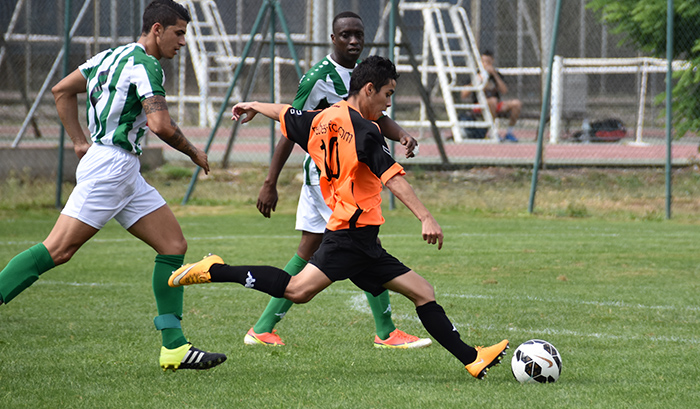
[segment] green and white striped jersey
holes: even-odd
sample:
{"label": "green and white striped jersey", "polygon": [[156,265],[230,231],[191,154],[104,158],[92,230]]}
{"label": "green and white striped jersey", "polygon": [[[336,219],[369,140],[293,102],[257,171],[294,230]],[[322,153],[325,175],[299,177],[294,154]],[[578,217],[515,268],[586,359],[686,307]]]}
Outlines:
{"label": "green and white striped jersey", "polygon": [[92,141],[99,144],[117,146],[138,155],[142,152],[139,141],[147,130],[147,119],[141,103],[145,99],[155,95],[165,96],[164,84],[165,76],[159,61],[146,53],[145,49],[140,43],[132,43],[99,53],[81,65],[79,69],[87,81],[87,111],[88,125]]}
{"label": "green and white striped jersey", "polygon": [[[328,55],[311,68],[301,79],[296,96],[292,104],[294,108],[301,110],[307,110],[324,109],[347,97],[349,88],[352,70],[338,64]],[[309,155],[307,154],[304,159],[303,167],[304,171],[304,184],[309,185],[319,185],[319,178],[320,172]]]}

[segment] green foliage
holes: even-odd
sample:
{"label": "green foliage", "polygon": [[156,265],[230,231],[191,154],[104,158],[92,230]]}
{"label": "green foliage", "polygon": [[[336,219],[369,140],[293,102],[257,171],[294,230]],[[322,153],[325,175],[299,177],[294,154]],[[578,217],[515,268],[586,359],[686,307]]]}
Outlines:
{"label": "green foliage", "polygon": [[[673,89],[673,99],[674,121],[678,136],[683,136],[689,131],[700,132],[700,3],[696,0],[674,0],[673,43],[673,57],[689,61],[689,69],[674,72],[674,77],[677,81]],[[614,32],[623,34],[626,41],[632,42],[643,50],[659,58],[665,58],[667,46],[666,33],[667,0],[592,0],[587,6],[599,12],[602,21],[612,26]],[[665,96],[659,96],[657,103],[662,101]]]}
{"label": "green foliage", "polygon": [[[387,250],[432,282],[439,301],[467,343],[479,345],[510,339],[511,347],[504,363],[492,369],[483,382],[471,378],[456,359],[437,344],[421,350],[391,351],[372,348],[374,324],[363,294],[347,281],[335,283],[307,304],[295,306],[277,327],[288,346],[277,348],[243,346],[243,337],[267,304],[268,296],[235,284],[210,284],[185,288],[184,332],[197,347],[228,354],[229,361],[210,371],[163,373],[156,363],[161,340],[151,321],[156,313],[150,283],[154,252],[112,221],[67,264],[47,272],[30,288],[0,310],[0,408],[426,408],[484,407],[497,408],[692,408],[699,400],[700,368],[697,364],[700,315],[696,301],[700,287],[698,242],[700,230],[692,223],[572,219],[549,219],[525,216],[495,217],[457,211],[436,214],[445,232],[445,246],[440,251],[421,240],[419,222],[405,208],[386,213],[387,221],[380,234]],[[213,251],[233,264],[285,264],[298,245],[293,212],[265,219],[252,210],[234,209],[214,215],[211,208],[174,208],[189,244],[187,263]],[[563,373],[558,383],[546,385],[519,385],[508,368],[515,346],[533,337],[551,341],[563,355]],[[55,211],[0,218],[0,265],[44,237],[55,221]],[[398,328],[427,337],[409,300],[392,293],[392,313]]]}

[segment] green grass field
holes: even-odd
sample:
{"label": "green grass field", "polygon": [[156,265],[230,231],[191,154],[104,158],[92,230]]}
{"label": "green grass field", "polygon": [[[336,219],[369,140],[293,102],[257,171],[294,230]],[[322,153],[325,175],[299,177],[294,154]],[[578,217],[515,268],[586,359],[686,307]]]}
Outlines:
{"label": "green grass field", "polygon": [[[243,337],[266,305],[267,295],[231,283],[186,287],[184,328],[188,337],[198,347],[228,354],[228,361],[210,371],[163,373],[156,364],[161,340],[151,321],[156,313],[150,283],[154,252],[112,222],[78,252],[72,261],[49,272],[8,305],[0,306],[0,408],[248,408],[445,408],[468,407],[513,408],[693,408],[700,400],[700,361],[698,354],[700,334],[698,226],[690,222],[494,215],[449,211],[435,213],[446,234],[442,251],[421,241],[419,223],[403,208],[389,212],[381,234],[384,247],[434,284],[437,298],[466,341],[472,345],[491,344],[508,337],[512,344],[506,359],[481,382],[472,378],[454,357],[437,344],[422,350],[392,351],[373,349],[373,320],[362,294],[348,282],[337,282],[306,305],[295,306],[277,328],[288,346],[275,348],[243,346]],[[264,220],[251,206],[231,209],[174,206],[189,242],[188,262],[214,251],[230,263],[284,265],[299,243],[291,208]],[[510,373],[510,359],[517,344],[532,338],[547,339],[559,349],[563,359],[563,373],[556,384],[519,385]],[[56,211],[46,210],[7,210],[0,221],[0,267],[17,253],[44,239],[56,219]],[[397,294],[392,295],[395,323],[406,331],[427,337],[410,302]]]}

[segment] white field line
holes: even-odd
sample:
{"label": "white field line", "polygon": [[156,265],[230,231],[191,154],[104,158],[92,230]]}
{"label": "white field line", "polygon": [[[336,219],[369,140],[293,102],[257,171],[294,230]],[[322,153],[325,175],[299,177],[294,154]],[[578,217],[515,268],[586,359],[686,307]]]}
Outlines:
{"label": "white field line", "polygon": [[[299,239],[299,235],[232,235],[228,236],[224,235],[222,236],[192,237],[185,237],[189,241],[219,241],[230,240],[269,239]],[[127,236],[122,238],[96,238],[90,239],[88,243],[92,242],[103,243],[119,243],[133,241],[140,241],[136,238],[131,236]],[[0,246],[7,245],[32,245],[42,241],[43,240],[33,241],[24,240],[26,241],[0,241]]]}

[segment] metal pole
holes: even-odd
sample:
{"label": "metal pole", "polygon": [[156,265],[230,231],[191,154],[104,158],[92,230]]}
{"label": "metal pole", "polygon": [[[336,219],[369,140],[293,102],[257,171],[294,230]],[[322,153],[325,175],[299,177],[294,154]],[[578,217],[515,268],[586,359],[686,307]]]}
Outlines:
{"label": "metal pole", "polygon": [[[63,174],[64,150],[65,129],[63,125],[61,125],[59,136],[58,153],[58,163],[56,189],[55,204],[56,209],[62,207],[61,201]],[[71,37],[70,28],[70,22],[71,0],[65,0],[64,29],[63,63],[63,77],[67,76],[69,72],[69,49]]]}
{"label": "metal pole", "polygon": [[[388,52],[389,58],[392,62],[395,62],[395,43],[396,21],[396,0],[391,0],[391,8],[389,18],[389,33],[388,37],[389,43],[389,48]],[[395,207],[395,197],[392,192],[389,197],[389,209],[394,211]],[[393,93],[391,97],[392,104],[389,110],[389,115],[392,119],[394,115],[394,103],[395,99]],[[393,140],[390,145],[392,157],[395,156],[395,143]]]}
{"label": "metal pole", "polygon": [[671,167],[672,147],[672,83],[673,41],[673,36],[674,4],[673,0],[668,0],[667,5],[667,54],[666,93],[666,168],[665,172],[666,188],[666,219],[671,219],[671,213],[672,191],[671,189],[672,181]]}
{"label": "metal pole", "polygon": [[[291,35],[287,27],[283,12],[278,1],[275,6],[280,23],[285,35],[290,53],[295,62],[296,71],[300,79],[303,74],[295,51],[293,42],[291,40]],[[266,40],[263,38],[255,53],[254,59],[255,63],[254,68],[251,69],[252,74],[249,74],[242,95],[241,94],[242,100],[247,101],[248,96],[249,96],[253,81],[256,75],[257,67],[259,62],[263,44]],[[228,168],[229,164],[229,158],[237,133],[240,122],[234,122],[224,155],[222,162],[222,168]],[[274,146],[272,146],[270,155],[272,156]],[[265,27],[270,22],[267,22],[262,25]]]}
{"label": "metal pole", "polygon": [[533,168],[533,172],[530,196],[528,208],[528,213],[533,213],[535,196],[537,187],[538,173],[542,156],[544,127],[546,122],[546,115],[550,97],[554,56],[556,51],[558,32],[561,10],[561,0],[557,0],[556,4],[554,24],[552,32],[548,66],[547,77],[545,84],[545,90],[542,103],[541,112],[538,130],[537,143],[537,151]]}
{"label": "metal pole", "polygon": [[[243,68],[251,46],[255,39],[255,36],[265,13],[269,9],[269,5],[263,5],[260,9],[253,26],[250,37],[244,48],[239,64],[236,68],[233,79],[224,97],[223,101],[213,128],[212,129],[209,138],[205,147],[205,152],[208,153],[216,133],[220,125],[223,114],[226,111],[228,102]],[[182,201],[182,205],[186,205],[194,189],[199,172],[201,171],[201,167],[197,166],[193,174],[187,191]]]}
{"label": "metal pole", "polygon": [[[257,75],[257,70],[261,59],[261,55],[266,38],[264,36],[258,44],[253,57],[254,64],[249,69],[249,73],[243,88],[241,95],[241,101],[247,101],[254,82]],[[229,160],[236,138],[239,126],[240,126],[240,121],[234,121],[231,130],[222,161],[222,168],[226,170],[229,166]],[[270,21],[264,20],[263,27],[267,27]]]}
{"label": "metal pole", "polygon": [[[270,65],[269,70],[270,100],[273,104],[275,101],[275,44],[275,14],[271,8],[270,17],[270,22],[269,26],[270,32]],[[272,119],[269,119],[270,141],[270,147],[269,158],[271,163],[274,151],[275,143],[275,133],[276,121]],[[272,3],[270,3],[270,7],[273,7]],[[271,2],[272,0],[267,0]]]}
{"label": "metal pole", "polygon": [[293,60],[295,61],[295,67],[299,80],[303,76],[303,72],[300,66],[299,61],[291,36],[290,32],[279,1],[276,1],[274,6],[282,29],[285,34],[286,39],[289,51]]}

